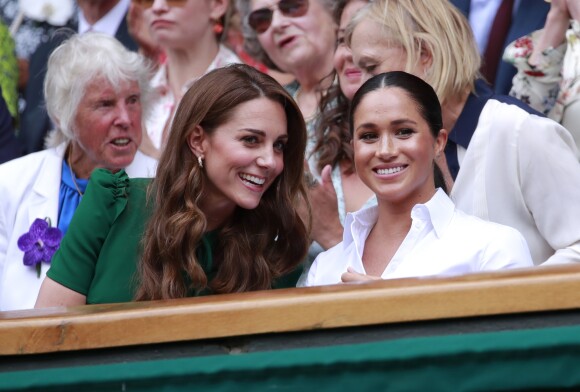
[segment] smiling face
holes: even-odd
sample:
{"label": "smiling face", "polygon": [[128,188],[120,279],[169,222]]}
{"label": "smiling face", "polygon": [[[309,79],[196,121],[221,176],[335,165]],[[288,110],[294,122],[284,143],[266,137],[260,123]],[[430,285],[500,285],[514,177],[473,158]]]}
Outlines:
{"label": "smiling face", "polygon": [[405,204],[411,206],[428,201],[435,192],[433,166],[436,155],[440,154],[446,144],[446,131],[442,129],[436,139],[432,134],[428,124],[419,111],[416,104],[402,88],[392,87],[372,91],[362,98],[354,113],[353,122],[354,132],[353,137],[354,157],[357,173],[365,184],[374,191],[379,201],[395,204]]}
{"label": "smiling face", "polygon": [[310,0],[308,10],[305,15],[297,17],[285,16],[277,8],[278,1],[268,0],[251,0],[251,11],[263,8],[269,8],[274,9],[271,25],[265,32],[258,34],[259,43],[270,58],[281,70],[296,75],[302,72],[312,72],[312,69],[318,69],[328,63],[330,67],[336,34],[336,26],[329,11],[321,4],[320,0]]}
{"label": "smiling face", "polygon": [[137,81],[124,82],[115,88],[104,78],[98,78],[86,85],[85,93],[78,106],[73,129],[72,154],[71,158],[76,174],[80,177],[87,178],[95,167],[101,167],[116,171],[131,164],[141,142],[142,134],[142,111],[140,97],[140,89]]}
{"label": "smiling face", "polygon": [[211,134],[204,134],[200,149],[193,152],[197,155],[203,154],[204,159],[203,164],[207,179],[207,185],[204,191],[206,204],[220,207],[224,210],[232,209],[236,206],[246,209],[255,209],[259,204],[262,196],[284,169],[284,149],[288,139],[286,115],[282,106],[278,103],[263,97],[240,104],[235,108],[229,120],[215,129]]}
{"label": "smiling face", "polygon": [[192,40],[199,41],[206,37],[215,37],[212,29],[213,25],[211,18],[218,19],[225,12],[224,1],[196,0],[186,0],[179,3],[171,2],[164,0],[155,0],[150,8],[144,9],[144,17],[152,37],[161,47],[170,48],[186,48],[192,44]]}
{"label": "smiling face", "polygon": [[378,74],[391,71],[405,71],[419,77],[423,78],[430,63],[430,56],[426,53],[421,57],[419,63],[414,65],[411,69],[406,69],[407,55],[403,47],[387,37],[385,32],[381,25],[374,21],[364,19],[356,25],[351,38],[351,49],[354,62],[363,72],[363,82]]}
{"label": "smiling face", "polygon": [[345,29],[355,13],[369,2],[365,0],[351,0],[345,7],[341,15],[340,23],[337,38],[337,46],[334,55],[334,67],[337,73],[341,90],[348,100],[350,101],[358,89],[362,84],[362,73],[360,69],[354,65],[352,54],[349,47],[344,42]]}

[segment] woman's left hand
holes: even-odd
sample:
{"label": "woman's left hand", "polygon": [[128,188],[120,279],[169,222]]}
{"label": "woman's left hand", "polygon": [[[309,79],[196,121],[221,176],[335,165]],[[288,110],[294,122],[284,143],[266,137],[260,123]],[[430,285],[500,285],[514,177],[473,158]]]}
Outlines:
{"label": "woman's left hand", "polygon": [[341,279],[343,283],[361,283],[371,281],[381,280],[381,278],[376,276],[368,275],[359,273],[350,267],[348,267],[346,272],[341,275]]}

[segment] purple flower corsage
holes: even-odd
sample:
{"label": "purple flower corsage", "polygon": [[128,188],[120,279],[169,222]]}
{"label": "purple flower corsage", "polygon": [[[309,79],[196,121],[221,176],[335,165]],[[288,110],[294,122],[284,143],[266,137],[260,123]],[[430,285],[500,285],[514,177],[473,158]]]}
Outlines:
{"label": "purple flower corsage", "polygon": [[54,254],[59,247],[62,237],[62,232],[57,228],[50,227],[50,218],[42,219],[37,218],[32,224],[28,232],[19,237],[17,244],[20,250],[24,251],[23,263],[27,266],[34,266],[37,272],[37,276],[40,277],[41,271],[41,262],[50,263]]}

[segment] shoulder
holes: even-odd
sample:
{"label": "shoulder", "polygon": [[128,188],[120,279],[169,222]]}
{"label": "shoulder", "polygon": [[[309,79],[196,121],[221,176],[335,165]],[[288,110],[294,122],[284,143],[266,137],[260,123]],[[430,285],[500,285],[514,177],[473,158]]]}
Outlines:
{"label": "shoulder", "polygon": [[489,125],[491,133],[502,137],[508,136],[530,142],[543,142],[555,137],[561,139],[572,147],[574,143],[571,135],[564,127],[555,121],[545,117],[520,101],[512,97],[497,96],[492,99],[488,100],[482,111],[480,118],[480,125]]}
{"label": "shoulder", "polygon": [[455,208],[452,224],[454,233],[463,233],[464,236],[471,238],[484,244],[488,244],[495,241],[502,243],[517,241],[519,242],[523,240],[522,234],[517,230],[509,226],[494,222],[484,220],[475,216],[467,214]]}
{"label": "shoulder", "polygon": [[152,179],[148,178],[134,178],[130,179],[125,171],[121,170],[114,173],[106,169],[98,168],[93,171],[85,194],[94,197],[95,195],[102,196],[112,200],[125,200],[130,199],[143,198],[147,191],[147,187],[151,183]]}
{"label": "shoulder", "polygon": [[17,187],[21,187],[36,180],[42,173],[60,178],[60,171],[62,163],[62,155],[61,157],[55,148],[33,153],[14,159],[0,165],[0,187],[6,188],[12,191]]}
{"label": "shoulder", "polygon": [[452,224],[453,228],[450,233],[457,242],[460,243],[462,248],[471,248],[471,253],[476,257],[472,260],[478,264],[477,270],[490,270],[506,268],[525,267],[531,267],[533,264],[528,246],[526,240],[519,231],[512,227],[497,223],[483,220],[477,217],[466,214],[458,210],[456,210]]}
{"label": "shoulder", "polygon": [[55,148],[44,150],[37,152],[31,153],[21,157],[11,160],[0,165],[0,172],[7,172],[19,169],[25,170],[32,167],[37,166],[34,164],[42,163],[46,159],[52,157],[60,158]]}
{"label": "shoulder", "polygon": [[219,51],[216,58],[217,64],[218,67],[227,65],[228,64],[242,63],[242,61],[235,52],[225,46],[226,45],[221,44],[220,45]]}
{"label": "shoulder", "polygon": [[528,118],[532,118],[540,120],[540,121],[547,120],[543,115],[517,99],[512,97],[500,95],[492,95],[494,96],[487,100],[481,112],[480,117],[489,121],[509,123],[516,123]]}

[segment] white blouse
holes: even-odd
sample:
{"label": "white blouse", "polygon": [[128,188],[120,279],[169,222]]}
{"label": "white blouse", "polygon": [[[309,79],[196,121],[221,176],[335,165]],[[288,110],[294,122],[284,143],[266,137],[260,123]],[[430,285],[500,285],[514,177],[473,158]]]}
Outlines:
{"label": "white blouse", "polygon": [[[532,267],[533,263],[524,238],[518,231],[510,227],[482,220],[459,211],[445,193],[440,188],[428,203],[415,205],[411,212],[412,224],[411,229],[381,276],[384,279],[439,275],[457,275],[498,269]],[[320,254],[313,263],[304,286],[326,285],[340,283],[342,274],[350,267],[359,273],[366,274],[362,261],[362,257],[366,240],[378,218],[378,206],[373,206],[349,214],[346,219],[343,241],[334,247]]]}

